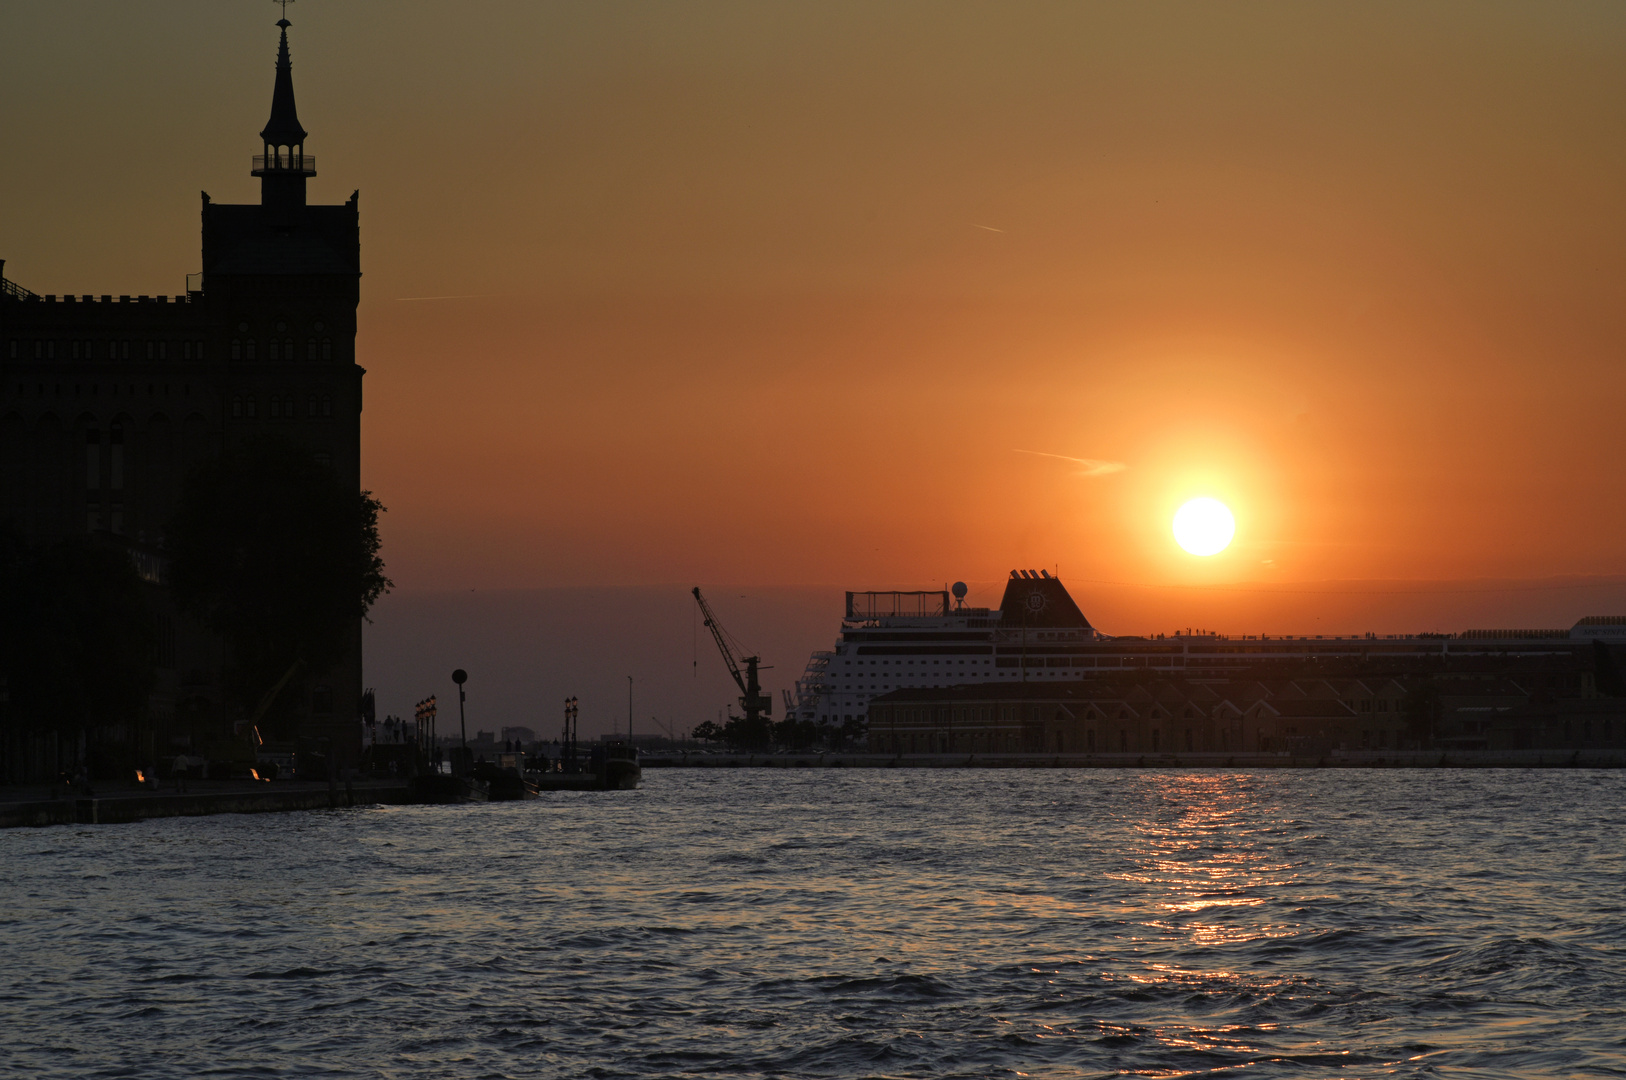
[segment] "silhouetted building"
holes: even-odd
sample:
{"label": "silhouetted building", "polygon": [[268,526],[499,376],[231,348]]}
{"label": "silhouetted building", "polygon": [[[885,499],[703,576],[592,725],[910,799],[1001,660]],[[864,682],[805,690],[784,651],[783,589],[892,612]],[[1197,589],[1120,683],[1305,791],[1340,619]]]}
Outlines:
{"label": "silhouetted building", "polygon": [[[295,105],[286,20],[282,20],[272,106],[251,171],[262,183],[258,204],[221,204],[202,194],[202,273],[187,276],[184,295],[38,295],[0,277],[0,510],[30,542],[47,541],[74,533],[94,533],[127,548],[146,580],[161,588],[165,577],[165,528],[187,472],[201,460],[252,434],[273,431],[309,448],[348,485],[358,487],[363,370],[354,361],[360,273],[358,195],[339,205],[308,205],[305,186],[316,170]],[[161,613],[158,639],[159,687],[152,704],[159,756],[170,752],[171,737],[230,729],[235,718],[222,701],[220,645],[184,621]],[[348,660],[311,681],[302,704],[306,737],[331,740],[341,758],[360,751],[356,707],[362,691],[359,621]]]}

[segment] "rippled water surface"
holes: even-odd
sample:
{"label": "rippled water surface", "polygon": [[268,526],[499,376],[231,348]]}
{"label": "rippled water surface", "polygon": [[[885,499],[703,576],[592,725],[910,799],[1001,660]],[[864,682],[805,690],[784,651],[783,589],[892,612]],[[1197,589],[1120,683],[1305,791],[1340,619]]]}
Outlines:
{"label": "rippled water surface", "polygon": [[34,1077],[171,1076],[491,1077],[561,1076],[998,1076],[1233,1075],[1268,1077],[1626,1075],[1626,776],[1593,772],[652,770],[639,792],[552,795],[526,804],[365,809],[10,831],[0,834],[0,1073]]}

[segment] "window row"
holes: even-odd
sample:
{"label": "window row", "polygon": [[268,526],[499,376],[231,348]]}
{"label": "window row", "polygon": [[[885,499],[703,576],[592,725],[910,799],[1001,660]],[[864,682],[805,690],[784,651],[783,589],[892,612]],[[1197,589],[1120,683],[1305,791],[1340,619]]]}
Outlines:
{"label": "window row", "polygon": [[107,359],[112,360],[168,360],[172,350],[177,352],[177,358],[187,360],[201,360],[205,358],[204,342],[196,340],[173,342],[165,340],[109,340],[102,342],[86,339],[73,339],[65,341],[40,339],[29,341],[13,339],[9,343],[9,359],[46,360],[62,359],[81,360]]}
{"label": "window row", "polygon": [[[308,395],[302,399],[296,395],[270,395],[267,416],[273,419],[294,419],[301,415],[301,403],[304,408],[304,415],[311,419],[332,417],[333,413],[333,403],[330,395]],[[233,418],[258,418],[258,402],[255,395],[244,395],[232,397],[231,414]]]}
{"label": "window row", "polygon": [[[266,359],[271,360],[332,360],[333,354],[331,338],[325,337],[320,339],[310,338],[305,341],[302,356],[294,339],[268,339],[265,346]],[[258,339],[245,339],[232,339],[230,348],[231,360],[258,360]]]}

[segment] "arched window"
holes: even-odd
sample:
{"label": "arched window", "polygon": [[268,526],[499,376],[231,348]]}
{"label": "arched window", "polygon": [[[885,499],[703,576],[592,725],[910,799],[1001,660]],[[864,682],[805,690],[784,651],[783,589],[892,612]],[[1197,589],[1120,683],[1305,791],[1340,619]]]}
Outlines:
{"label": "arched window", "polygon": [[333,410],[332,400],[331,396],[323,396],[321,403],[321,415],[324,417],[331,417]]}
{"label": "arched window", "polygon": [[307,360],[316,360],[318,356],[318,351],[317,340],[314,338],[309,338],[307,344]]}
{"label": "arched window", "polygon": [[269,417],[274,419],[280,417],[281,400],[277,395],[271,395],[269,403]]}
{"label": "arched window", "polygon": [[314,419],[318,416],[319,400],[314,394],[309,399],[307,405],[307,417]]}
{"label": "arched window", "polygon": [[324,337],[321,342],[321,360],[332,360],[332,344],[330,338]]}
{"label": "arched window", "polygon": [[247,340],[246,345],[246,358],[251,361],[256,359],[256,341],[252,338]]}
{"label": "arched window", "polygon": [[241,396],[234,396],[232,400],[232,418],[240,418],[243,416],[243,400]]}
{"label": "arched window", "polygon": [[256,397],[252,394],[247,397],[246,406],[247,418],[256,418],[257,414],[257,404]]}
{"label": "arched window", "polygon": [[[124,485],[124,432],[122,422],[114,421],[110,427],[110,486],[114,492],[122,492]],[[121,522],[116,514],[113,525],[114,532],[122,531]]]}
{"label": "arched window", "polygon": [[201,360],[205,359],[204,345],[204,341],[197,341],[195,345],[194,359]]}
{"label": "arched window", "polygon": [[232,339],[230,347],[230,356],[232,360],[241,360],[243,357],[242,343],[240,339]]}
{"label": "arched window", "polygon": [[100,461],[101,457],[100,448],[101,440],[100,431],[94,427],[86,430],[86,489],[92,491],[99,491],[101,486],[100,471]]}
{"label": "arched window", "polygon": [[276,338],[271,338],[268,343],[268,359],[274,361],[279,359],[279,344]]}
{"label": "arched window", "polygon": [[284,343],[284,357],[288,360],[296,359],[294,338],[287,338]]}

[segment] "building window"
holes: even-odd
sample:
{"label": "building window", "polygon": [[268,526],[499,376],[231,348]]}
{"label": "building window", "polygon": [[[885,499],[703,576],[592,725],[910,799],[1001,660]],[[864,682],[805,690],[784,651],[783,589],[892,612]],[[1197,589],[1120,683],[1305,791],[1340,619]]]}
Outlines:
{"label": "building window", "polygon": [[242,343],[240,339],[232,339],[230,347],[230,355],[232,360],[238,360],[242,359]]}
{"label": "building window", "polygon": [[314,395],[309,398],[308,405],[308,417],[313,419],[318,416],[319,404],[319,399]]}
{"label": "building window", "polygon": [[310,338],[307,343],[307,360],[316,360],[318,356],[317,347],[317,342],[315,338]]}
{"label": "building window", "polygon": [[167,358],[167,342],[163,341],[159,341],[157,344],[157,358],[163,360]]}
{"label": "building window", "polygon": [[277,395],[272,395],[269,401],[269,417],[274,419],[280,417],[281,404],[281,400]]}
{"label": "building window", "polygon": [[246,358],[251,361],[256,359],[256,343],[254,339],[248,339],[245,344],[246,352]]}
{"label": "building window", "polygon": [[332,360],[332,346],[331,339],[324,337],[321,342],[321,360]]}
{"label": "building window", "polygon": [[324,417],[331,417],[333,410],[331,396],[323,396],[321,403],[321,415]]}
{"label": "building window", "polygon": [[130,359],[130,341],[125,340],[120,343],[121,355],[121,359],[126,360]]}
{"label": "building window", "polygon": [[99,491],[101,485],[100,476],[100,431],[93,428],[86,431],[86,488],[95,491]]}
{"label": "building window", "polygon": [[18,359],[18,342],[14,339],[9,344],[9,355],[11,359]]}
{"label": "building window", "polygon": [[203,341],[197,341],[195,344],[195,359],[199,360],[203,360],[205,356]]}
{"label": "building window", "polygon": [[192,346],[190,341],[188,341],[183,343],[183,360],[192,360]]}
{"label": "building window", "polygon": [[232,400],[232,410],[231,414],[233,418],[241,418],[243,414],[243,401],[241,396],[234,396]]}
{"label": "building window", "polygon": [[75,360],[80,360],[80,343],[77,339],[72,342],[71,353],[71,358]]}
{"label": "building window", "polygon": [[279,360],[279,342],[274,337],[268,341],[268,359],[274,361]]}
{"label": "building window", "polygon": [[248,418],[257,418],[257,403],[255,395],[248,395],[246,403],[246,411]]}
{"label": "building window", "polygon": [[[110,488],[115,491],[122,491],[124,487],[124,434],[122,424],[115,421],[110,428]],[[116,515],[113,527],[114,532],[121,532],[121,524],[117,518],[122,515]]]}
{"label": "building window", "polygon": [[284,357],[288,360],[295,360],[295,344],[293,339],[289,338],[284,341]]}
{"label": "building window", "polygon": [[314,458],[317,464],[324,467],[331,467],[332,463],[332,458],[330,453],[318,451],[314,454]]}
{"label": "building window", "polygon": [[36,340],[34,343],[34,359],[39,360],[44,358],[44,345],[42,341]]}

